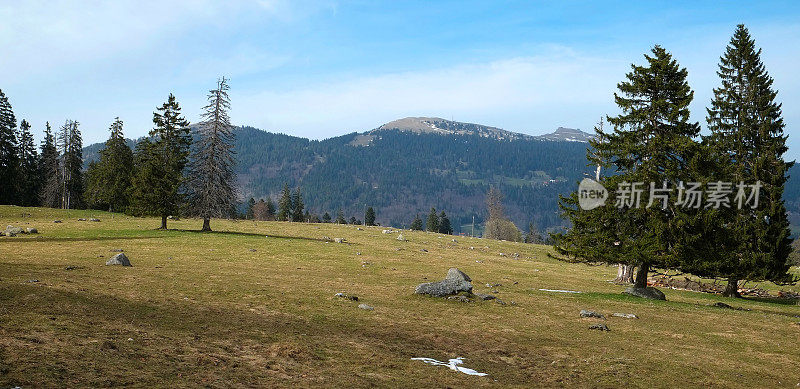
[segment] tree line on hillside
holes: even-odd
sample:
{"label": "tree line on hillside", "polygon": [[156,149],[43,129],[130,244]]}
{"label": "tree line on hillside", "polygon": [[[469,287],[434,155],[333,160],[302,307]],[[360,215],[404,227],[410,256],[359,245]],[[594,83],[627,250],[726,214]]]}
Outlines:
{"label": "tree line on hillside", "polygon": [[0,203],[73,209],[86,207],[139,215],[161,216],[161,229],[166,229],[168,216],[185,214],[203,218],[202,230],[210,231],[210,219],[230,217],[235,212],[236,198],[234,175],[233,127],[228,116],[230,105],[227,80],[223,76],[208,94],[208,103],[203,109],[202,120],[192,131],[188,122],[181,114],[181,108],[173,94],[153,113],[154,126],[147,137],[138,142],[134,151],[128,146],[123,134],[123,121],[117,117],[109,128],[110,136],[100,154],[99,160],[91,163],[83,174],[82,139],[78,121],[68,120],[54,135],[48,122],[45,126],[45,136],[38,154],[34,146],[29,123],[24,119],[17,130],[15,116],[7,98],[0,89]]}
{"label": "tree line on hillside", "polygon": [[[573,225],[567,232],[554,235],[556,249],[562,254],[584,261],[624,265],[637,268],[634,288],[647,288],[648,272],[654,269],[672,269],[701,276],[728,279],[725,296],[738,296],[739,280],[768,280],[779,284],[797,281],[788,271],[791,240],[783,194],[787,171],[793,165],[782,158],[786,150],[783,119],[771,78],[766,70],[754,41],[744,25],[739,25],[719,62],[720,87],[716,88],[706,118],[710,135],[700,136],[700,123],[691,122],[689,107],[694,95],[687,81],[687,72],[663,47],[655,46],[642,65],[633,65],[614,97],[622,113],[607,119],[614,131],[605,132],[601,121],[587,157],[597,168],[597,179],[609,193],[616,194],[616,204],[608,204],[589,210],[581,209],[578,191],[561,199],[562,213]],[[631,187],[636,182],[650,183],[650,203],[656,198],[655,206],[632,206]],[[719,193],[736,194],[727,207],[714,206],[726,201]],[[709,189],[705,197],[691,191],[690,184]],[[671,197],[665,185],[677,184],[677,197]],[[601,169],[610,172],[601,178]],[[739,207],[743,201],[751,206]]]}

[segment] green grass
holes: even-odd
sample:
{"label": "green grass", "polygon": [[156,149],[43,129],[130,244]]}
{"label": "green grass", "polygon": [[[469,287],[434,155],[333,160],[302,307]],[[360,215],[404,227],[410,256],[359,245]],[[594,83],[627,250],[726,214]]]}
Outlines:
{"label": "green grass", "polygon": [[[212,220],[212,228],[225,232],[199,233],[200,220],[169,221],[170,231],[158,231],[159,220],[92,211],[66,211],[2,206],[0,210],[0,225],[36,226],[41,234],[0,238],[0,387],[90,387],[122,385],[156,387],[310,387],[473,387],[486,386],[673,387],[678,385],[726,387],[795,387],[800,381],[798,342],[800,338],[800,306],[759,300],[732,300],[701,293],[665,290],[668,302],[647,301],[619,294],[624,288],[608,282],[617,273],[613,267],[569,264],[548,258],[549,247],[467,238],[403,231],[408,242],[396,241],[396,234],[382,234],[380,228],[293,223]],[[442,278],[449,267],[459,267],[473,278],[476,293],[495,290],[506,306],[492,302],[462,303],[413,295],[416,284]],[[490,375],[479,378],[413,361],[411,357],[465,358],[464,365]],[[578,318],[580,309],[594,309],[606,315],[610,333],[588,330],[593,320]],[[103,266],[114,249],[124,249],[135,267],[127,268]],[[356,295],[375,311],[357,309],[358,303],[332,297],[337,291]],[[719,300],[748,310],[735,311],[708,306]],[[580,290],[582,294],[543,293],[539,288]],[[611,318],[612,312],[636,313],[638,320]],[[325,237],[346,237],[348,244],[325,243]],[[77,218],[100,217],[100,223],[78,222]],[[503,284],[490,289],[484,284]]]}

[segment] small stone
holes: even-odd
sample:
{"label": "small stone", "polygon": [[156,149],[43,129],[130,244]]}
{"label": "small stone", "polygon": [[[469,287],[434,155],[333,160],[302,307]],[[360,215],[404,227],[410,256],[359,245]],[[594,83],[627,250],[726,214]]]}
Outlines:
{"label": "small stone", "polygon": [[364,303],[358,305],[358,308],[365,310],[369,310],[370,311],[374,310],[374,307]]}
{"label": "small stone", "polygon": [[482,300],[484,300],[484,301],[496,299],[496,298],[494,295],[488,294],[479,293],[475,295]]}
{"label": "small stone", "polygon": [[357,257],[358,256],[362,255],[361,252],[356,252]]}
{"label": "small stone", "polygon": [[128,338],[127,341],[133,341],[133,339],[132,338]]}
{"label": "small stone", "polygon": [[629,287],[622,293],[634,296],[648,299],[659,300],[666,300],[664,293],[657,289],[652,287],[641,288],[633,287]]}
{"label": "small stone", "polygon": [[334,242],[337,243],[345,243],[346,241],[346,239],[344,238],[334,238]]}
{"label": "small stone", "polygon": [[457,243],[457,241],[454,237],[451,241],[454,243]]}
{"label": "small stone", "polygon": [[455,296],[451,296],[447,297],[448,300],[452,300],[464,303],[468,303],[472,301],[468,298],[468,297],[460,295],[453,295]]}
{"label": "small stone", "polygon": [[37,279],[32,279],[30,280],[26,281],[29,283],[37,283],[40,281]]}
{"label": "small stone", "polygon": [[26,233],[31,234],[38,234],[38,232],[37,228],[29,227],[26,229]]}
{"label": "small stone", "polygon": [[81,221],[86,221],[86,219],[84,218],[79,218],[76,220]]}
{"label": "small stone", "polygon": [[424,249],[419,250],[422,252],[426,252],[427,254],[428,250],[423,248]]}
{"label": "small stone", "polygon": [[126,267],[130,267],[132,266],[129,260],[125,254],[124,253],[120,253],[118,254],[117,254],[111,258],[106,262],[106,266],[117,265],[125,266]]}
{"label": "small stone", "polygon": [[60,220],[54,220],[53,223],[62,223],[62,221]]}
{"label": "small stone", "polygon": [[363,229],[359,227],[355,229],[359,230],[357,231],[363,231]]}
{"label": "small stone", "polygon": [[507,255],[506,254],[501,252],[500,254],[499,252],[499,256],[503,257]]}
{"label": "small stone", "polygon": [[614,313],[613,312],[612,317],[617,317],[631,319],[638,319],[638,316],[634,314],[624,313]]}
{"label": "small stone", "polygon": [[123,249],[111,249],[110,252],[115,252],[120,253],[124,251]]}
{"label": "small stone", "polygon": [[405,241],[405,239],[403,235],[401,234],[399,234],[397,238],[398,241]]}
{"label": "small stone", "polygon": [[597,323],[589,326],[588,328],[594,330],[606,331],[610,331],[610,329],[605,324],[601,323]]}
{"label": "small stone", "polygon": [[88,220],[91,222],[100,222],[100,219],[96,218],[92,218]]}
{"label": "small stone", "polygon": [[605,320],[605,316],[601,314],[594,311],[588,310],[581,310],[580,313],[580,317],[585,318],[597,318]]}
{"label": "small stone", "polygon": [[344,293],[340,292],[334,295],[335,297],[342,298],[354,301],[358,301],[360,299],[356,296],[352,295],[348,295]]}
{"label": "small stone", "polygon": [[[500,305],[505,305],[507,304],[503,301],[499,299],[496,299],[495,302]],[[512,304],[513,305],[514,305],[513,301]]]}
{"label": "small stone", "polygon": [[257,250],[256,249],[252,249],[252,248],[248,250],[251,252],[257,252]]}

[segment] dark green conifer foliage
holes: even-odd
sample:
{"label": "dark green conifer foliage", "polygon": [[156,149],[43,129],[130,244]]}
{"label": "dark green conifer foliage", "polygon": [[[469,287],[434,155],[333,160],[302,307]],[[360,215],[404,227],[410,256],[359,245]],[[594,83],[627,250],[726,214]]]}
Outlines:
{"label": "dark green conifer foliage", "polygon": [[292,201],[291,196],[291,192],[289,188],[288,183],[285,183],[278,204],[277,221],[287,221],[291,220]]}
{"label": "dark green conifer foliage", "polygon": [[41,181],[41,186],[39,195],[39,199],[42,206],[56,208],[60,206],[60,191],[61,173],[58,148],[49,122],[46,122],[45,136],[40,146],[40,160],[39,164]]}
{"label": "dark green conifer foliage", "polygon": [[131,193],[132,171],[131,167],[134,163],[133,152],[126,143],[123,132],[123,122],[117,117],[109,128],[110,136],[105,144],[105,148],[100,151],[100,160],[95,164],[91,164],[87,172],[87,199],[90,205],[96,208],[102,208],[117,212],[126,210],[129,205]]}
{"label": "dark green conifer foliage", "polygon": [[418,213],[416,215],[412,222],[410,226],[410,229],[418,231],[422,231],[424,229],[423,222]]}
{"label": "dark green conifer foliage", "polygon": [[17,174],[18,164],[17,142],[16,131],[16,119],[9,101],[5,94],[0,89],[0,204],[13,204],[17,198],[15,180]]}
{"label": "dark green conifer foliage", "polygon": [[376,215],[375,211],[372,207],[368,207],[365,213],[365,217],[364,222],[366,226],[374,226],[375,224]]}
{"label": "dark green conifer foliage", "polygon": [[453,230],[449,219],[444,211],[442,211],[439,216],[439,223],[438,232],[444,234],[452,234]]}
{"label": "dark green conifer foliage", "polygon": [[788,256],[791,250],[790,230],[783,195],[788,170],[794,163],[783,160],[786,148],[781,106],[776,100],[777,92],[772,87],[773,81],[760,58],[761,50],[756,47],[755,42],[744,25],[738,25],[720,61],[717,72],[721,82],[720,87],[714,89],[714,96],[707,111],[707,122],[712,134],[704,139],[714,169],[709,178],[714,181],[752,184],[761,182],[757,209],[745,205],[740,210],[731,195],[732,207],[715,212],[704,219],[706,233],[686,246],[694,251],[687,259],[685,270],[708,276],[723,277],[729,280],[725,295],[738,297],[738,280],[768,280],[778,283],[790,282],[793,278],[788,272],[791,265]]}
{"label": "dark green conifer foliage", "polygon": [[[662,47],[654,46],[651,55],[645,55],[647,64],[643,66],[633,65],[625,80],[618,84],[619,93],[615,93],[615,101],[623,113],[607,119],[615,131],[605,134],[599,128],[600,140],[591,144],[597,153],[589,158],[601,167],[612,166],[616,173],[605,178],[602,183],[613,195],[620,182],[667,183],[673,186],[680,181],[693,181],[690,162],[696,158],[698,147],[694,139],[699,135],[699,124],[690,122],[689,106],[694,96],[687,82],[688,72]],[[639,267],[635,282],[635,287],[645,287],[650,267],[675,268],[680,266],[681,253],[677,249],[683,238],[682,226],[677,221],[683,210],[669,200],[663,210],[660,201],[647,208],[647,193],[643,193],[641,206],[617,208],[612,195],[606,205],[590,211],[579,210],[577,192],[569,198],[562,198],[562,212],[574,225],[568,233],[554,236],[558,251],[575,257],[581,260],[632,265]]]}
{"label": "dark green conifer foliage", "polygon": [[431,232],[439,232],[439,218],[435,209],[435,208],[432,207],[429,214],[427,218],[426,227],[426,231]]}
{"label": "dark green conifer foliage", "polygon": [[189,149],[192,141],[188,122],[181,114],[181,109],[173,94],[170,94],[167,101],[154,112],[153,121],[154,127],[149,133],[151,139],[146,139],[137,144],[137,158],[138,170],[134,180],[134,199],[138,213],[149,215],[156,215],[162,217],[161,229],[167,229],[167,216],[178,215],[185,202],[185,195],[181,189],[185,181],[183,172],[188,162]]}
{"label": "dark green conifer foliage", "polygon": [[322,217],[322,222],[325,223],[330,223],[332,219],[329,213],[327,212],[326,211]]}
{"label": "dark green conifer foliage", "polygon": [[254,209],[253,209],[256,204],[255,200],[252,196],[248,201],[247,210],[245,216],[246,219],[250,220],[254,219]]}
{"label": "dark green conifer foliage", "polygon": [[26,120],[22,120],[19,127],[18,152],[17,189],[17,204],[24,206],[35,206],[39,204],[38,195],[41,181],[39,173],[38,163],[39,159],[34,142],[33,136],[30,130],[30,125]]}
{"label": "dark green conifer foliage", "polygon": [[342,209],[340,207],[337,212],[337,216],[335,220],[335,223],[338,224],[347,224],[347,222],[344,217]]}
{"label": "dark green conifer foliage", "polygon": [[276,209],[275,204],[271,197],[268,197],[266,203],[266,214],[267,220],[274,220],[276,215]]}
{"label": "dark green conifer foliage", "polygon": [[82,207],[83,191],[84,187],[82,164],[83,164],[82,151],[82,138],[78,122],[73,120],[67,120],[60,130],[57,139],[58,144],[61,154],[60,166],[61,170],[61,180],[60,184],[61,188],[61,207],[64,209],[74,209]]}

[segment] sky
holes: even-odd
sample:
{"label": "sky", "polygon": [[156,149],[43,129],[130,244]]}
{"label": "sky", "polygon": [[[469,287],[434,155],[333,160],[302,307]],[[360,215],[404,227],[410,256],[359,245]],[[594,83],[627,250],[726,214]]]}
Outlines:
{"label": "sky", "polygon": [[620,113],[612,100],[616,86],[656,43],[668,49],[689,73],[689,82],[695,93],[691,117],[705,127],[705,110],[718,83],[716,65],[737,24],[744,22],[755,39],[782,103],[791,160],[800,155],[800,1],[455,1],[159,0],[72,1],[0,0],[0,87],[9,99],[18,118],[30,121],[39,140],[47,120],[56,128],[69,119],[80,121],[85,145],[104,141],[115,116],[124,120],[126,137],[143,137],[152,127],[152,113],[173,92],[190,122],[198,121],[208,93],[221,75],[230,78],[233,123],[315,139],[370,130],[390,121],[407,116],[433,116],[488,125],[533,135],[550,132],[560,126],[590,131],[603,116]]}

